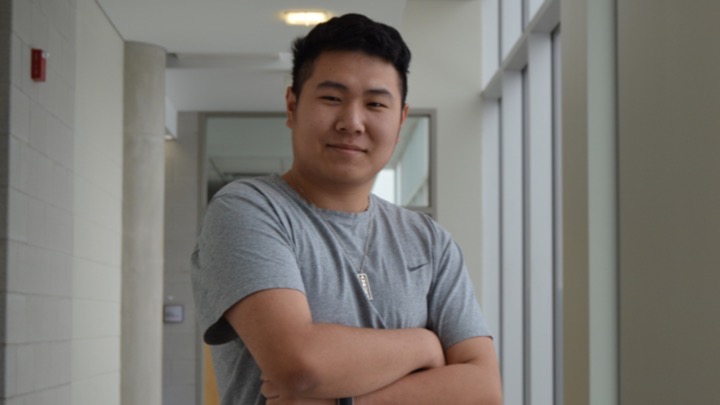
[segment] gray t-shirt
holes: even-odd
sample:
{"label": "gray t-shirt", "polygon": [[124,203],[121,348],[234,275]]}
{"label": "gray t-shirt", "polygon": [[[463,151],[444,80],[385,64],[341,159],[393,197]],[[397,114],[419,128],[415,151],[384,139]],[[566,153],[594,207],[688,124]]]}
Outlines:
{"label": "gray t-shirt", "polygon": [[[308,203],[278,176],[232,182],[214,196],[208,207],[192,260],[192,279],[199,319],[205,342],[212,346],[219,390],[223,404],[261,404],[265,402],[260,393],[260,370],[244,344],[223,316],[224,312],[246,296],[265,289],[286,288],[299,290],[306,295],[314,322],[387,329],[422,327],[430,329],[438,335],[444,349],[467,338],[490,335],[480,310],[460,250],[449,234],[428,216],[398,207],[371,194],[369,209],[361,213],[349,213],[320,209]],[[368,276],[373,300],[368,299],[357,277],[368,233],[370,237],[363,269]]]}

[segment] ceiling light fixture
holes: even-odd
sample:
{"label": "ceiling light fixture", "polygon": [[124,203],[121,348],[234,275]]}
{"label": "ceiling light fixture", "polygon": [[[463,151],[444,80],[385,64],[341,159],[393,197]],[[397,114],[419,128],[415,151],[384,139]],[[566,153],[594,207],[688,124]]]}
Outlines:
{"label": "ceiling light fixture", "polygon": [[291,11],[282,12],[282,19],[289,25],[306,25],[304,26],[316,25],[327,21],[332,17],[330,13],[325,11],[296,10]]}

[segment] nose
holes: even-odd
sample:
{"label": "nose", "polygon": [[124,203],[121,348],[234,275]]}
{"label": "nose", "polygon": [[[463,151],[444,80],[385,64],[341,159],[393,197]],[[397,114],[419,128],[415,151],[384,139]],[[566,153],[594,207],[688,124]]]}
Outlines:
{"label": "nose", "polygon": [[353,103],[347,105],[342,108],[337,118],[336,126],[336,130],[342,133],[359,134],[364,133],[364,115],[361,107]]}

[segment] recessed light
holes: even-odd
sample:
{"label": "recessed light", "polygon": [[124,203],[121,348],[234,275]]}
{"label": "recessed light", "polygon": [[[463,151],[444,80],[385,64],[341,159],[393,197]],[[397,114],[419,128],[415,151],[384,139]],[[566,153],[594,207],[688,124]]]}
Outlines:
{"label": "recessed light", "polygon": [[325,11],[303,10],[293,10],[291,11],[282,12],[282,19],[289,25],[303,25],[307,26],[312,25],[316,25],[325,22],[333,16],[329,12]]}

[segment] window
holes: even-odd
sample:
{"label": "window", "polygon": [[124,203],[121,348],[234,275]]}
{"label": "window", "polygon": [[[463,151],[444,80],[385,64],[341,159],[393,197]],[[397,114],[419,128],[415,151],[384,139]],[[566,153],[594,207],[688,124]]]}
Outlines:
{"label": "window", "polygon": [[560,302],[562,298],[560,280],[561,264],[556,256],[560,243],[558,231],[559,171],[558,137],[560,133],[559,120],[559,0],[483,0],[484,41],[483,138],[483,199],[484,305],[488,320],[496,333],[505,393],[505,403],[509,405],[549,405],[561,402],[561,395],[555,391],[561,388],[562,374],[561,363],[562,347],[558,331],[561,326]]}

